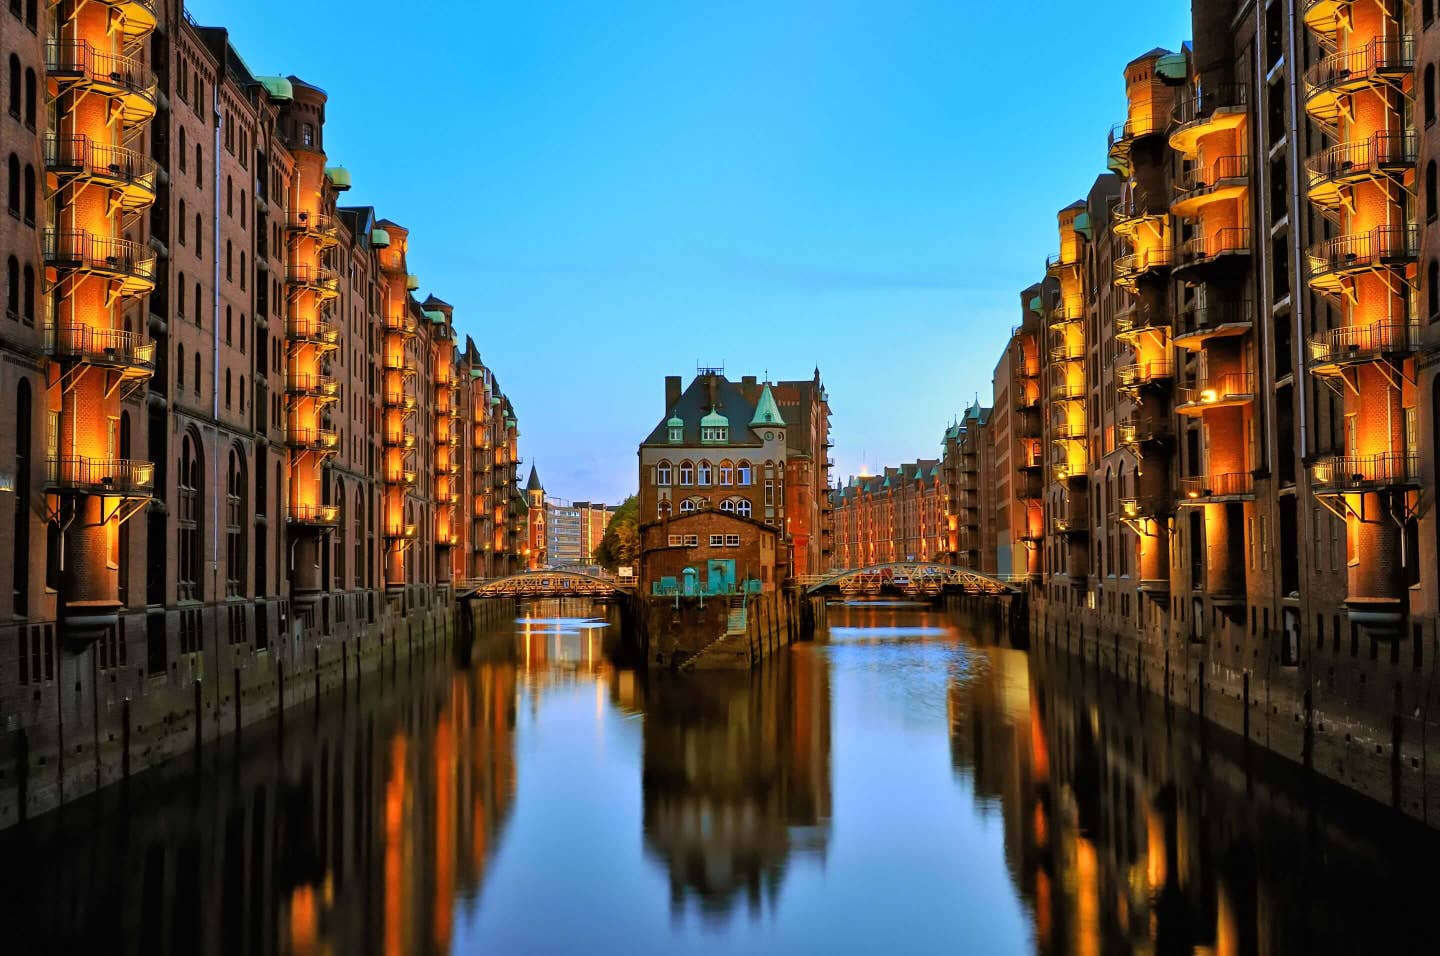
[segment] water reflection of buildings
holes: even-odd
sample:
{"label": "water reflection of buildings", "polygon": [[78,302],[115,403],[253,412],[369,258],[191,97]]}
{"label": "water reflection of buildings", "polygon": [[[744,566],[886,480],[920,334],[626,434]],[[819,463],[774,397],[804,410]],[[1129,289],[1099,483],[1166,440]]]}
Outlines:
{"label": "water reflection of buildings", "polygon": [[[104,824],[88,830],[69,815],[63,833],[31,832],[27,844],[3,847],[8,878],[25,877],[6,888],[6,910],[27,917],[7,921],[5,940],[13,953],[136,952],[151,954],[447,953],[457,899],[477,895],[515,795],[514,718],[516,671],[512,664],[476,664],[472,671],[452,671],[438,660],[407,689],[370,687],[343,706],[327,704],[318,719],[298,713],[277,747],[266,726],[244,733],[245,754],[208,770],[214,776],[201,786],[147,795],[142,809],[111,807]],[[386,683],[407,681],[402,660],[398,677],[386,674]],[[84,804],[76,812],[99,812]]]}
{"label": "water reflection of buildings", "polygon": [[704,681],[655,681],[644,687],[644,825],[647,850],[668,868],[672,908],[679,913],[691,896],[707,919],[727,919],[743,894],[751,913],[758,912],[767,897],[772,907],[786,868],[795,854],[822,857],[827,846],[831,813],[830,742],[830,694],[825,660],[800,653],[754,674],[707,675]]}
{"label": "water reflection of buildings", "polygon": [[[1012,877],[1033,913],[1037,954],[1143,953],[1227,956],[1231,954],[1408,952],[1403,940],[1426,939],[1425,880],[1415,872],[1425,854],[1398,841],[1389,824],[1375,826],[1371,808],[1351,807],[1346,799],[1258,761],[1176,712],[1122,684],[1100,681],[1071,657],[984,648],[985,664],[952,680],[949,695],[952,752],[958,772],[973,776],[977,800],[997,802],[1004,815],[1006,858]],[[1406,827],[1405,839],[1433,848],[1434,839]]]}

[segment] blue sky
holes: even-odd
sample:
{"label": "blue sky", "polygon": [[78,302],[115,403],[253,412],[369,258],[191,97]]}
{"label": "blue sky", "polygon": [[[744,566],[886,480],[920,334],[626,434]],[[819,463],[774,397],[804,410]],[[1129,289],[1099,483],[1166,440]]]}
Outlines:
{"label": "blue sky", "polygon": [[838,474],[935,453],[945,424],[977,394],[989,395],[993,367],[1018,311],[1018,291],[1037,278],[1056,244],[1054,212],[1080,196],[1104,166],[1105,135],[1124,114],[1123,64],[1156,45],[1175,49],[1188,35],[1189,3],[921,0],[714,2],[379,2],[375,0],[190,0],[197,21],[224,27],[256,73],[293,73],[328,90],[326,153],[354,174],[348,202],[368,204],[411,229],[411,263],[423,287],[456,305],[456,326],[474,337],[519,412],[523,458],[536,463],[551,495],[616,501],[636,486],[636,445],[663,414],[663,376],[721,364],[733,376],[807,377],[818,364],[831,394]]}

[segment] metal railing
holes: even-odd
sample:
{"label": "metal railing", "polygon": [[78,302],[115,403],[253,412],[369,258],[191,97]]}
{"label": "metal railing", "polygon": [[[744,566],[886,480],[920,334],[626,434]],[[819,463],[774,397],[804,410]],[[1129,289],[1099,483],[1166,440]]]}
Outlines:
{"label": "metal railing", "polygon": [[410,335],[417,332],[418,324],[414,317],[407,313],[386,315],[384,321],[385,331]]}
{"label": "metal railing", "polygon": [[1233,402],[1242,399],[1253,398],[1255,386],[1255,374],[1248,372],[1227,372],[1199,381],[1195,385],[1182,387],[1177,390],[1177,404],[1200,406]]}
{"label": "metal railing", "polygon": [[45,49],[46,70],[53,75],[70,76],[78,75],[91,84],[120,92],[138,95],[154,105],[158,85],[155,75],[145,63],[132,57],[100,51],[84,40],[73,41],[46,40]]}
{"label": "metal railing", "polygon": [[1117,381],[1120,388],[1132,388],[1173,377],[1173,366],[1169,359],[1161,359],[1129,364],[1121,367],[1117,370]]}
{"label": "metal railing", "polygon": [[1083,401],[1086,396],[1086,387],[1082,384],[1058,383],[1051,386],[1051,401]]}
{"label": "metal railing", "polygon": [[100,237],[83,230],[60,230],[46,229],[43,239],[43,251],[46,262],[58,269],[69,269],[111,275],[132,277],[151,282],[155,279],[156,253],[147,246],[130,240]]}
{"label": "metal railing", "polygon": [[1312,245],[1308,251],[1308,256],[1312,277],[1368,270],[1394,264],[1407,264],[1417,259],[1419,246],[1419,230],[1416,224],[1379,226],[1364,234],[1332,237]]}
{"label": "metal railing", "polygon": [[1382,130],[1362,141],[1338,144],[1307,158],[1305,164],[1310,175],[1317,180],[1343,180],[1368,176],[1387,169],[1405,169],[1416,165],[1418,154],[1418,135],[1413,129],[1401,132]]}
{"label": "metal railing", "polygon": [[294,286],[316,289],[329,292],[337,292],[339,285],[339,277],[333,268],[294,264],[287,267],[286,274],[287,283]]}
{"label": "metal railing", "polygon": [[1335,456],[1314,461],[1310,469],[1312,490],[1325,491],[1338,491],[1376,489],[1419,485],[1420,479],[1419,454],[1412,452],[1389,452],[1366,456]]}
{"label": "metal railing", "polygon": [[327,214],[315,212],[296,211],[292,210],[287,217],[286,224],[287,230],[294,232],[302,232],[323,235],[333,234],[337,228],[335,220]]}
{"label": "metal railing", "polygon": [[1322,365],[1351,361],[1364,361],[1388,354],[1402,354],[1416,351],[1420,344],[1420,327],[1418,322],[1377,322],[1369,325],[1335,328],[1312,336],[1308,344],[1312,363]]}
{"label": "metal railing", "polygon": [[1192,500],[1241,496],[1254,494],[1254,478],[1250,472],[1229,472],[1206,476],[1185,477],[1180,479],[1180,489],[1185,500]]}
{"label": "metal railing", "polygon": [[97,144],[84,134],[61,135],[47,134],[44,147],[45,166],[52,171],[72,173],[113,182],[137,185],[154,194],[158,176],[158,164],[152,159],[139,152],[123,147]]}
{"label": "metal railing", "polygon": [[1051,429],[1051,439],[1056,440],[1068,441],[1075,440],[1084,440],[1087,436],[1088,428],[1083,425],[1079,425],[1069,422],[1061,422],[1053,425]]}
{"label": "metal railing", "polygon": [[1184,172],[1178,177],[1176,186],[1181,198],[1210,191],[1221,185],[1239,180],[1249,180],[1249,158],[1247,154],[1222,156],[1205,165],[1197,164]]}
{"label": "metal railing", "polygon": [[51,457],[47,461],[47,484],[56,489],[105,495],[112,494],[149,495],[153,484],[154,464],[148,461],[127,459],[93,458],[82,456]]}
{"label": "metal railing", "polygon": [[47,353],[57,358],[76,359],[90,362],[128,367],[154,371],[155,343],[146,341],[142,334],[118,330],[96,328],[87,326],[63,326],[48,328],[45,333],[45,346]]}
{"label": "metal railing", "polygon": [[308,427],[293,427],[288,430],[288,442],[293,446],[322,450],[336,450],[339,446],[339,436],[337,431],[328,428]]}
{"label": "metal railing", "polygon": [[1249,227],[1224,227],[1209,236],[1195,236],[1182,244],[1180,254],[1181,265],[1203,264],[1224,255],[1249,254],[1251,242],[1251,231]]}
{"label": "metal railing", "polygon": [[386,393],[385,398],[385,405],[392,408],[396,408],[408,411],[413,411],[417,408],[417,403],[415,398],[402,392],[391,391]]}
{"label": "metal railing", "polygon": [[299,319],[291,318],[287,324],[287,335],[294,340],[331,346],[338,346],[340,337],[340,330],[326,321],[315,319]]}
{"label": "metal railing", "polygon": [[1112,266],[1113,278],[1118,281],[1132,279],[1146,272],[1170,266],[1172,262],[1172,252],[1168,245],[1148,248],[1115,258]]}
{"label": "metal railing", "polygon": [[1191,307],[1180,312],[1176,328],[1176,338],[1214,331],[1224,328],[1253,326],[1254,317],[1253,303],[1247,299],[1233,302],[1224,302]]}
{"label": "metal railing", "polygon": [[1083,343],[1067,343],[1052,347],[1050,354],[1051,362],[1057,362],[1082,361],[1085,357],[1085,348]]}
{"label": "metal railing", "polygon": [[1218,110],[1244,108],[1248,101],[1248,88],[1247,84],[1220,83],[1202,85],[1177,98],[1172,111],[1172,121],[1175,126],[1182,127],[1207,120]]}
{"label": "metal railing", "polygon": [[286,390],[293,394],[305,395],[323,398],[338,398],[340,385],[339,381],[332,376],[311,374],[289,375],[286,384]]}
{"label": "metal railing", "polygon": [[1150,495],[1146,496],[1122,497],[1118,499],[1119,513],[1123,518],[1154,518],[1168,516],[1172,510],[1172,504],[1168,498]]}
{"label": "metal railing", "polygon": [[338,523],[339,517],[339,506],[331,504],[301,504],[290,506],[287,515],[289,523],[320,526],[332,526]]}
{"label": "metal railing", "polygon": [[1387,73],[1409,72],[1414,67],[1416,46],[1415,37],[1410,35],[1376,37],[1357,49],[1340,51],[1326,56],[1314,64],[1305,74],[1305,84],[1312,95],[1366,83],[1374,78]]}

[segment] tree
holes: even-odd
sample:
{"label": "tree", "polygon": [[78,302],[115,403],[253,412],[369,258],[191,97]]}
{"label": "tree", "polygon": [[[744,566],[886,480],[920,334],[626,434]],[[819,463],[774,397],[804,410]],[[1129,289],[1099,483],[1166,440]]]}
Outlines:
{"label": "tree", "polygon": [[593,556],[594,562],[613,572],[620,566],[634,566],[638,560],[639,548],[639,504],[637,495],[630,495],[619,507],[609,523]]}

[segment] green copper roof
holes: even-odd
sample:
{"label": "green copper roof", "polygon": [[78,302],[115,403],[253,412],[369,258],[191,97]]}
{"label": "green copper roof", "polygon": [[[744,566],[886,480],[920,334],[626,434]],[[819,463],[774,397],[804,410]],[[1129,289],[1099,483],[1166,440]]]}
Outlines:
{"label": "green copper roof", "polygon": [[940,469],[938,464],[933,467],[930,473],[930,478],[935,478],[939,477]]}
{"label": "green copper roof", "polygon": [[674,414],[667,420],[666,427],[669,428],[684,428],[684,420]]}
{"label": "green copper roof", "polygon": [[412,274],[408,274],[406,280],[406,288],[410,291],[416,291],[420,286],[420,281],[418,275]]}
{"label": "green copper roof", "polygon": [[423,310],[423,314],[434,324],[444,324],[446,320],[445,312],[438,310]]}
{"label": "green copper roof", "polygon": [[729,419],[715,410],[713,410],[701,419],[700,424],[702,428],[711,427],[729,427]]}
{"label": "green copper roof", "polygon": [[279,76],[265,76],[257,78],[265,88],[272,99],[287,101],[293,100],[293,84],[287,78]]}
{"label": "green copper roof", "polygon": [[768,383],[763,389],[750,423],[751,427],[764,425],[785,426],[785,422],[774,399]]}
{"label": "green copper roof", "polygon": [[1092,238],[1092,231],[1090,219],[1088,212],[1081,212],[1076,217],[1073,224],[1075,230],[1088,238]]}
{"label": "green copper roof", "polygon": [[1156,62],[1155,68],[1158,75],[1164,78],[1174,80],[1183,80],[1187,72],[1186,55],[1182,53],[1171,53],[1160,57]]}
{"label": "green copper roof", "polygon": [[505,420],[505,426],[508,428],[512,428],[516,427],[517,423],[516,419],[512,417],[507,417]]}
{"label": "green copper roof", "polygon": [[473,379],[478,379],[483,377],[483,369],[479,368],[470,368],[470,377]]}
{"label": "green copper roof", "polygon": [[917,467],[917,468],[913,477],[913,480],[923,480],[925,476],[924,475],[921,469]]}
{"label": "green copper roof", "polygon": [[378,248],[384,248],[389,246],[391,242],[388,232],[383,229],[378,228],[371,230],[371,245]]}
{"label": "green copper roof", "polygon": [[496,395],[491,395],[490,403],[491,407],[499,405],[501,401],[500,397]]}
{"label": "green copper roof", "polygon": [[887,474],[884,479],[882,486],[884,488],[891,488],[891,483],[890,476]]}
{"label": "green copper roof", "polygon": [[1029,305],[1030,311],[1037,314],[1043,313],[1043,300],[1041,296],[1038,295],[1031,298]]}
{"label": "green copper roof", "polygon": [[337,190],[344,191],[349,190],[352,185],[351,173],[344,166],[327,166],[325,172],[326,176],[332,184]]}

